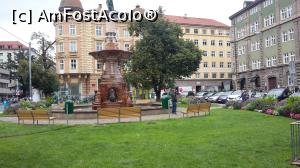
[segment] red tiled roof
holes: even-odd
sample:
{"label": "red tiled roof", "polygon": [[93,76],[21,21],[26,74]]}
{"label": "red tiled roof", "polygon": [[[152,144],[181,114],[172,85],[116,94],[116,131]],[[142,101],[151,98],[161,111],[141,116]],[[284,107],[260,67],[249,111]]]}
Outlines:
{"label": "red tiled roof", "polygon": [[190,25],[201,26],[205,26],[220,27],[229,28],[229,26],[227,25],[212,19],[201,18],[189,17],[181,16],[165,15],[165,17],[168,21],[176,23],[182,25]]}
{"label": "red tiled roof", "polygon": [[[29,47],[27,47],[21,43],[17,41],[0,41],[0,47],[1,45],[0,49],[6,49],[17,50],[22,49],[26,49]],[[10,49],[9,47],[10,45]]]}

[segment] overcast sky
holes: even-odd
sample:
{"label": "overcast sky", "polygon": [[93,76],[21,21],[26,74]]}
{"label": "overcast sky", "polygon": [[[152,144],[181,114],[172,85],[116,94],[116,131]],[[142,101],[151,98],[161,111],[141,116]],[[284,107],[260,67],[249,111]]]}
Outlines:
{"label": "overcast sky", "polygon": [[[183,16],[186,14],[191,17],[208,18],[217,20],[226,24],[231,25],[228,17],[236,12],[242,8],[244,0],[114,0],[114,5],[116,10],[126,12],[131,9],[135,8],[137,4],[146,9],[157,9],[159,5],[164,7],[165,13],[171,15]],[[0,26],[5,28],[25,41],[29,41],[31,36],[32,32],[39,31],[48,34],[51,39],[54,39],[55,32],[54,28],[53,23],[44,23],[46,22],[38,23],[36,22],[39,17],[41,12],[45,9],[48,13],[53,12],[57,12],[61,0],[1,0],[0,13]],[[33,21],[34,21],[32,25],[28,25],[24,23],[18,23],[17,25],[13,25],[13,10],[18,10],[18,12],[28,12],[28,10],[32,10],[33,14]],[[84,9],[93,9],[97,8],[98,4],[102,4],[106,9],[106,0],[81,0],[83,5]],[[20,41],[6,32],[0,29],[0,41],[12,41],[16,40]]]}

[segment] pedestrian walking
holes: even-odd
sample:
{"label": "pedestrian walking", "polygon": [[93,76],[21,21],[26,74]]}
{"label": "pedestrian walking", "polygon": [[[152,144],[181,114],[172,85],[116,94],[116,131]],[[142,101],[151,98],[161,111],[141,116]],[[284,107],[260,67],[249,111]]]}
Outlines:
{"label": "pedestrian walking", "polygon": [[174,90],[172,94],[171,93],[172,107],[172,114],[176,114],[177,108],[177,94]]}

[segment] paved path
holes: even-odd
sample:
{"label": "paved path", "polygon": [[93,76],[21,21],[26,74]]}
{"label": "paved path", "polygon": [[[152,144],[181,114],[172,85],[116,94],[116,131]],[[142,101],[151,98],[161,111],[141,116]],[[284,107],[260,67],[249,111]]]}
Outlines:
{"label": "paved path", "polygon": [[[179,111],[184,111],[187,109],[183,108],[178,108],[178,111],[176,115],[172,114],[166,114],[154,115],[144,116],[142,117],[142,121],[155,121],[159,120],[176,119],[182,118],[182,113]],[[97,124],[97,119],[91,119],[87,120],[69,120],[68,123],[70,125],[76,125],[93,124]],[[0,121],[7,122],[18,123],[17,117],[0,117]],[[100,122],[100,124],[105,124],[118,123],[118,120],[116,119],[101,119]],[[137,118],[124,118],[126,119],[121,119],[121,122],[139,122],[139,119]],[[55,124],[67,124],[67,120],[55,120]],[[48,124],[48,121],[39,121],[39,124],[43,125]],[[32,121],[25,121],[25,124],[32,124]],[[199,115],[204,116],[204,112]],[[191,113],[190,116],[193,116]]]}

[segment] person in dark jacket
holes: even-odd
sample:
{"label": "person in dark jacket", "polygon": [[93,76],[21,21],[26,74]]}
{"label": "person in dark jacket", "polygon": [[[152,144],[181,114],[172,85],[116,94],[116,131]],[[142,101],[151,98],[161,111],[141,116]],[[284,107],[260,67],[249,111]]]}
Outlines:
{"label": "person in dark jacket", "polygon": [[172,105],[172,114],[176,114],[177,106],[177,94],[175,90],[174,89],[171,95]]}

